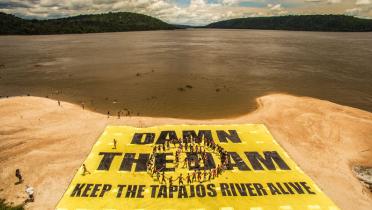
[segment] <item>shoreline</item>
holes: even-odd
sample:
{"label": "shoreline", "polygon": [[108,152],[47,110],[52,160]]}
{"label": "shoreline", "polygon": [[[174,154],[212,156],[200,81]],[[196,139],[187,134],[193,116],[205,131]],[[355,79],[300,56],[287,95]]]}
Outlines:
{"label": "shoreline", "polygon": [[[3,118],[0,122],[0,160],[3,170],[0,174],[0,197],[17,204],[25,200],[24,185],[29,184],[35,188],[36,194],[34,203],[27,204],[26,209],[53,209],[67,188],[68,184],[96,141],[107,125],[128,125],[140,127],[146,127],[163,124],[216,124],[261,123],[265,124],[273,136],[282,147],[308,176],[342,209],[372,209],[372,194],[366,190],[357,178],[353,175],[352,167],[356,165],[372,166],[372,113],[355,108],[339,105],[328,101],[305,97],[294,96],[283,94],[270,94],[256,99],[257,109],[247,114],[237,117],[218,119],[195,120],[189,119],[133,116],[129,117],[123,116],[119,119],[114,115],[107,119],[107,115],[84,109],[79,105],[61,101],[61,107],[54,99],[29,96],[23,96],[4,98],[0,98],[0,114]],[[15,168],[20,168],[26,182],[15,186],[16,179],[14,175]],[[35,171],[39,172],[36,177]]]}
{"label": "shoreline", "polygon": [[[132,110],[125,108],[120,110],[120,118],[133,117],[145,118],[166,119],[185,120],[200,121],[219,120],[223,120],[238,119],[245,116],[253,114],[258,111],[263,105],[260,99],[267,96],[278,95],[284,95],[291,96],[299,98],[308,99],[315,99],[321,101],[326,102],[350,109],[358,110],[360,112],[364,112],[367,114],[371,114],[372,112],[364,109],[343,104],[338,103],[324,98],[317,98],[310,96],[303,96],[290,93],[286,92],[270,92],[266,94],[258,97],[254,99],[255,103],[255,107],[251,109],[251,107],[247,109],[248,111],[242,114],[234,114],[227,116],[222,117],[198,118],[192,118],[169,116],[156,116],[138,115]],[[71,104],[81,108],[83,112],[84,111],[88,111],[93,113],[102,115],[107,116],[107,112],[100,109],[99,111],[97,107],[93,107],[87,103],[83,102],[85,101],[75,102],[72,100],[67,100],[63,97],[58,97],[58,94],[53,95],[53,93],[45,96],[26,94],[5,96],[0,96],[0,101],[3,99],[11,99],[23,97],[30,97],[53,100],[52,101]],[[106,110],[110,112],[110,118],[117,118],[118,116],[116,111]],[[125,111],[130,111],[131,115],[125,115]],[[84,109],[82,108],[84,104]]]}

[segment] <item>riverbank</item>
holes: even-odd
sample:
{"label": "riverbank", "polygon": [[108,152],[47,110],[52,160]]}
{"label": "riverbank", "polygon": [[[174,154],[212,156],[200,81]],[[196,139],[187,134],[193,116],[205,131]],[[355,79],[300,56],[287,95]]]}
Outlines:
{"label": "riverbank", "polygon": [[[372,196],[353,174],[351,168],[356,165],[372,166],[372,113],[348,107],[317,99],[279,94],[274,94],[261,97],[257,99],[258,109],[252,113],[234,119],[202,120],[196,120],[165,118],[137,117],[111,117],[85,110],[80,106],[65,102],[61,102],[61,106],[54,100],[36,97],[13,97],[0,100],[0,163],[2,169],[0,175],[0,197],[17,204],[26,199],[24,189],[26,184],[33,186],[36,192],[36,198],[34,203],[27,204],[27,209],[53,209],[63,194],[76,171],[84,160],[98,137],[107,125],[127,125],[143,127],[165,124],[218,124],[241,123],[264,123],[278,142],[288,153],[292,158],[341,209],[372,209]],[[25,180],[23,184],[15,185],[16,180],[14,173],[16,168],[20,168]]]}

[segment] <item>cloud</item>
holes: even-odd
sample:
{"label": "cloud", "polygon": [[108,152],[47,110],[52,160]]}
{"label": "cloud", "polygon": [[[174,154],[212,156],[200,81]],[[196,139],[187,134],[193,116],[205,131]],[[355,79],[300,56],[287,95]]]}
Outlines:
{"label": "cloud", "polygon": [[360,14],[362,10],[361,8],[353,8],[351,9],[347,9],[346,12],[347,15],[357,16],[360,15]]}
{"label": "cloud", "polygon": [[269,4],[266,6],[271,9],[269,10],[278,11],[282,9],[281,7],[281,4],[275,4],[277,5]]}
{"label": "cloud", "polygon": [[[370,3],[372,0],[181,0],[84,0],[0,0],[0,11],[14,14],[21,17],[32,18],[54,18],[70,16],[82,14],[93,14],[124,11],[140,13],[156,17],[170,23],[188,24],[195,25],[202,25],[221,20],[244,17],[269,16],[274,16],[290,14],[357,14],[364,17],[372,17],[372,15]],[[314,4],[309,5],[309,2],[314,2]],[[356,8],[350,8],[352,4]]]}
{"label": "cloud", "polygon": [[238,3],[245,1],[243,0],[223,0],[220,2],[224,5],[235,5],[240,4]]}
{"label": "cloud", "polygon": [[357,0],[356,3],[356,5],[367,5],[371,4],[371,1],[369,0]]}
{"label": "cloud", "polygon": [[7,9],[24,8],[29,8],[33,6],[33,2],[35,1],[19,1],[15,0],[11,1],[2,1],[0,0],[0,9]]}
{"label": "cloud", "polygon": [[267,4],[267,8],[269,8],[270,12],[269,11],[269,15],[273,16],[284,15],[288,13],[284,8],[282,8],[281,4]]}
{"label": "cloud", "polygon": [[327,2],[330,4],[338,4],[342,2],[342,0],[328,0]]}

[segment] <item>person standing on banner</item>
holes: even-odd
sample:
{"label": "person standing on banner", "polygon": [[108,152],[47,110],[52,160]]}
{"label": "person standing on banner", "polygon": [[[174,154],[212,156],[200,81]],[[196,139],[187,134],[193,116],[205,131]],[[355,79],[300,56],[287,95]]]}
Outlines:
{"label": "person standing on banner", "polygon": [[201,178],[202,173],[199,169],[197,173],[197,178],[198,182],[201,182],[202,176]]}
{"label": "person standing on banner", "polygon": [[188,159],[187,155],[184,159],[184,163],[182,168],[183,168],[187,167],[188,169]]}
{"label": "person standing on banner", "polygon": [[175,163],[178,167],[179,161],[179,154],[178,150],[175,154]]}
{"label": "person standing on banner", "polygon": [[166,180],[165,173],[163,170],[162,174],[161,183],[160,181],[161,184],[165,183],[166,185]]}
{"label": "person standing on banner", "polygon": [[191,178],[189,173],[187,173],[187,177],[186,177],[188,185],[189,184],[191,184],[192,183]]}
{"label": "person standing on banner", "polygon": [[160,174],[159,169],[157,172],[156,170],[156,175],[157,181],[160,181]]}
{"label": "person standing on banner", "polygon": [[117,146],[117,142],[116,139],[113,139],[113,148],[111,149],[117,149],[116,144]]}
{"label": "person standing on banner", "polygon": [[171,142],[173,145],[175,149],[176,147],[176,140],[174,139],[172,139]]}
{"label": "person standing on banner", "polygon": [[179,149],[182,153],[183,149],[183,145],[181,141],[179,145]]}
{"label": "person standing on banner", "polygon": [[151,174],[152,165],[151,161],[148,161],[147,164],[147,172]]}
{"label": "person standing on banner", "polygon": [[83,176],[87,174],[91,174],[90,171],[88,171],[85,164],[83,164],[82,167],[83,172],[82,173]]}
{"label": "person standing on banner", "polygon": [[184,185],[183,180],[182,173],[181,173],[178,178],[179,182],[179,186],[182,185]]}
{"label": "person standing on banner", "polygon": [[169,179],[168,178],[169,182],[169,187],[173,186],[173,177],[171,175]]}
{"label": "person standing on banner", "polygon": [[185,147],[184,145],[185,149],[185,152],[187,152],[188,148],[188,139],[187,137],[184,141]]}
{"label": "person standing on banner", "polygon": [[207,172],[204,168],[203,177],[203,181],[206,181],[207,176]]}
{"label": "person standing on banner", "polygon": [[195,182],[196,180],[196,171],[195,169],[192,175],[192,182]]}
{"label": "person standing on banner", "polygon": [[170,139],[167,139],[166,141],[166,145],[168,150],[170,149]]}

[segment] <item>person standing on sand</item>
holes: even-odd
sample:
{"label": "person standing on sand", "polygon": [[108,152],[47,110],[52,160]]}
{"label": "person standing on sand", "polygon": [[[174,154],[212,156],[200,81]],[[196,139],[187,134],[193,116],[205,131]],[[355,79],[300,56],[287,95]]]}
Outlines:
{"label": "person standing on sand", "polygon": [[82,109],[85,110],[85,105],[86,104],[82,103]]}
{"label": "person standing on sand", "polygon": [[122,111],[118,111],[118,119],[120,119],[120,112]]}
{"label": "person standing on sand", "polygon": [[114,144],[113,149],[117,149],[116,145],[117,145],[116,139],[113,139],[113,146]]}
{"label": "person standing on sand", "polygon": [[58,106],[61,106],[60,100],[58,100]]}
{"label": "person standing on sand", "polygon": [[85,164],[83,164],[82,167],[83,170],[82,175],[84,176],[86,174],[91,174],[87,169]]}
{"label": "person standing on sand", "polygon": [[15,174],[15,175],[18,179],[17,185],[18,184],[23,182],[23,180],[22,176],[20,170],[20,169],[16,169]]}
{"label": "person standing on sand", "polygon": [[34,202],[34,189],[31,187],[27,185],[26,184],[26,188],[25,192],[26,192],[28,196],[28,200],[27,198],[26,202]]}
{"label": "person standing on sand", "polygon": [[111,117],[110,116],[110,111],[108,111],[107,114],[107,118]]}

